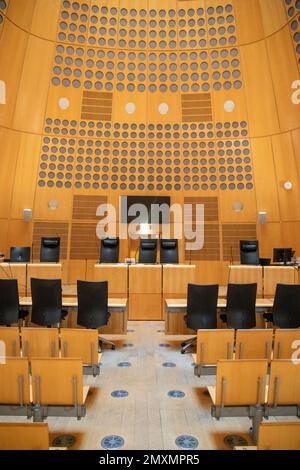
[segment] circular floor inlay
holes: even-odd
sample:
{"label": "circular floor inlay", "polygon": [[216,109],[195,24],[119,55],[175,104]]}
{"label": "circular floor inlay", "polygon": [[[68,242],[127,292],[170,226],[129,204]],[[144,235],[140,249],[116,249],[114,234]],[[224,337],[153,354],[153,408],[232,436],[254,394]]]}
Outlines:
{"label": "circular floor inlay", "polygon": [[162,367],[171,368],[175,368],[176,366],[176,364],[172,362],[166,362],[162,364],[164,366]]}
{"label": "circular floor inlay", "polygon": [[136,330],[132,329],[129,329],[128,328],[127,333],[132,333]]}
{"label": "circular floor inlay", "polygon": [[135,345],[131,343],[124,343],[123,346],[123,347],[127,348],[125,347],[132,347]]}
{"label": "circular floor inlay", "polygon": [[111,435],[103,438],[101,442],[101,447],[108,450],[121,448],[124,444],[124,439],[120,436],[115,435]]}
{"label": "circular floor inlay", "polygon": [[55,447],[64,447],[69,448],[73,446],[75,444],[76,440],[74,436],[70,435],[63,435],[56,437],[52,442],[52,446]]}
{"label": "circular floor inlay", "polygon": [[131,367],[131,363],[129,362],[122,362],[118,364],[118,367],[124,368]]}
{"label": "circular floor inlay", "polygon": [[188,435],[182,435],[178,437],[177,437],[175,441],[176,446],[182,449],[195,449],[197,448],[199,443],[197,439],[195,437]]}
{"label": "circular floor inlay", "polygon": [[164,333],[166,331],[164,330],[157,330],[158,333]]}
{"label": "circular floor inlay", "polygon": [[238,446],[243,447],[248,445],[248,444],[247,440],[240,436],[236,435],[229,435],[224,438],[224,443],[229,447],[233,449],[234,447]]}
{"label": "circular floor inlay", "polygon": [[185,393],[181,391],[177,390],[173,390],[168,392],[168,396],[172,398],[181,398],[185,397]]}
{"label": "circular floor inlay", "polygon": [[192,367],[196,367],[196,363],[194,361],[191,365]]}
{"label": "circular floor inlay", "polygon": [[111,395],[112,397],[119,398],[127,397],[128,396],[128,392],[124,390],[116,390],[111,393]]}
{"label": "circular floor inlay", "polygon": [[159,343],[159,347],[166,348],[170,347],[170,345],[165,343],[161,343],[160,345]]}

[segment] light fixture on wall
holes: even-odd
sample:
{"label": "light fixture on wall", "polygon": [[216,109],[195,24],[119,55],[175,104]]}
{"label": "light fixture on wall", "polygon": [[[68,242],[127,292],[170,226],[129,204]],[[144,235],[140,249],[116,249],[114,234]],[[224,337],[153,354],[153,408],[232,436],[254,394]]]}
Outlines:
{"label": "light fixture on wall", "polygon": [[48,203],[48,208],[51,210],[56,210],[59,206],[59,202],[57,200],[51,199],[53,200],[49,200]]}
{"label": "light fixture on wall", "polygon": [[28,222],[32,220],[32,210],[28,208],[24,208],[26,209],[23,209],[23,220],[26,222]]}
{"label": "light fixture on wall", "polygon": [[285,182],[284,182],[283,186],[285,190],[289,191],[292,190],[293,186],[292,182],[288,181],[287,181]]}
{"label": "light fixture on wall", "polygon": [[224,104],[224,110],[229,113],[233,111],[235,109],[235,105],[234,101],[230,100],[227,100]]}
{"label": "light fixture on wall", "polygon": [[169,107],[167,103],[160,103],[158,107],[158,110],[161,115],[166,115],[168,113],[169,109]]}
{"label": "light fixture on wall", "polygon": [[233,211],[237,212],[241,212],[243,210],[244,206],[242,202],[238,201],[237,201],[233,203],[232,207]]}
{"label": "light fixture on wall", "polygon": [[127,114],[132,114],[134,113],[136,109],[136,105],[134,103],[130,102],[125,105],[125,110]]}
{"label": "light fixture on wall", "polygon": [[259,212],[258,213],[258,223],[261,225],[267,224],[267,212],[265,211],[261,211]]}
{"label": "light fixture on wall", "polygon": [[69,108],[70,104],[70,102],[68,98],[62,97],[61,99],[60,97],[58,104],[59,102],[59,107],[63,110],[65,110]]}
{"label": "light fixture on wall", "polygon": [[4,81],[2,80],[0,80],[0,104],[5,105],[6,103],[6,85]]}

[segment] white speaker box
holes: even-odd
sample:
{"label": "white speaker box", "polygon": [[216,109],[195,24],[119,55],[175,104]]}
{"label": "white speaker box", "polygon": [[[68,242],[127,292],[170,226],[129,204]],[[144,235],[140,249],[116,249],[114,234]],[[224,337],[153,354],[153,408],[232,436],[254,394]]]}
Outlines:
{"label": "white speaker box", "polygon": [[24,209],[23,212],[23,220],[26,222],[28,222],[32,220],[32,210],[30,209]]}
{"label": "white speaker box", "polygon": [[267,224],[267,212],[259,212],[258,215],[258,223],[261,225]]}

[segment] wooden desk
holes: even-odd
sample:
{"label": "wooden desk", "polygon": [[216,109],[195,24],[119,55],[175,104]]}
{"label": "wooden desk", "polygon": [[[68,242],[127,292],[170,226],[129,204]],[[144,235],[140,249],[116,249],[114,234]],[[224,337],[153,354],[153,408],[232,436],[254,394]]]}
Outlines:
{"label": "wooden desk", "polygon": [[274,297],[276,289],[277,284],[281,283],[282,284],[294,284],[298,282],[298,271],[295,267],[285,266],[270,266],[268,267],[264,267],[264,297]]}
{"label": "wooden desk", "polygon": [[127,297],[128,293],[128,265],[124,264],[95,264],[94,269],[94,274],[93,281],[108,281],[108,291],[110,297]]}
{"label": "wooden desk", "polygon": [[22,295],[26,295],[26,274],[27,264],[25,263],[0,263],[0,279],[17,279],[18,283],[18,287],[19,295],[24,296]]}
{"label": "wooden desk", "polygon": [[178,295],[187,295],[187,287],[189,283],[195,283],[196,267],[195,265],[163,265],[163,294],[175,294],[175,298]]}
{"label": "wooden desk", "polygon": [[[165,310],[166,314],[165,325],[165,334],[179,335],[184,334],[192,334],[196,332],[187,328],[184,319],[185,314],[186,316],[187,304],[187,299],[182,298],[180,299],[165,299]],[[257,312],[263,312],[273,307],[273,299],[257,299],[256,306]],[[219,297],[217,306],[219,310],[226,307],[226,299],[220,298]]]}
{"label": "wooden desk", "polygon": [[58,263],[31,263],[33,264],[27,263],[27,295],[31,295],[31,285],[30,278],[49,279],[62,279],[62,264]]}
{"label": "wooden desk", "polygon": [[[99,329],[99,333],[112,334],[127,334],[127,298],[109,298],[108,303],[108,308],[111,315],[108,325],[104,327]],[[66,319],[62,324],[63,327],[68,327],[73,328],[77,326],[77,314],[75,314],[78,307],[78,301],[77,297],[62,297],[62,307],[70,310],[69,314]],[[32,307],[32,297],[21,297],[19,301],[21,307]]]}
{"label": "wooden desk", "polygon": [[263,296],[263,266],[233,265],[232,264],[229,268],[229,276],[228,283],[239,284],[248,284],[257,283],[257,296]]}
{"label": "wooden desk", "polygon": [[129,320],[162,320],[162,265],[144,265],[140,264],[129,266]]}

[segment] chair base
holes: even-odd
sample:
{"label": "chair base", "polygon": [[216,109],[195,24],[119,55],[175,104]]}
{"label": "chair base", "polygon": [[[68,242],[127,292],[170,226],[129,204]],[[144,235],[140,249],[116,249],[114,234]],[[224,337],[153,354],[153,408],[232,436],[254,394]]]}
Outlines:
{"label": "chair base", "polygon": [[182,343],[181,344],[181,354],[185,354],[186,351],[197,343],[197,337],[194,337]]}
{"label": "chair base", "polygon": [[115,350],[116,349],[116,345],[112,342],[101,337],[99,337],[99,347],[98,352],[101,352],[102,350],[102,343],[110,345],[112,350]]}
{"label": "chair base", "polygon": [[22,406],[18,405],[7,405],[3,404],[5,405],[0,405],[0,416],[26,416],[28,419],[32,417],[32,406],[30,405],[26,405]]}
{"label": "chair base", "polygon": [[42,422],[48,417],[75,417],[79,420],[86,415],[86,405],[69,406],[49,405],[34,405],[32,409],[33,422]]}

